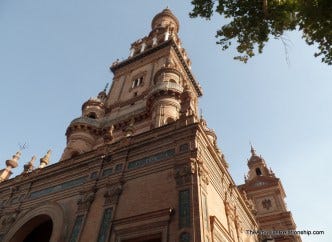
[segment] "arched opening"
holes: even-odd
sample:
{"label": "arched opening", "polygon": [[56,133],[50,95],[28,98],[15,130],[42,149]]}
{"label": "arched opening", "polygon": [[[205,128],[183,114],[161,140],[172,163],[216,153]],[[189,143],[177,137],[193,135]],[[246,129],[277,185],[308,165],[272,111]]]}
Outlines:
{"label": "arched opening", "polygon": [[256,175],[259,176],[263,175],[262,174],[261,170],[259,169],[261,168],[256,168],[255,172],[256,170]]}
{"label": "arched opening", "polygon": [[48,242],[50,239],[52,232],[53,224],[51,220],[47,220],[31,231],[24,240],[23,242],[34,242],[38,241],[43,242]]}
{"label": "arched opening", "polygon": [[176,121],[172,118],[170,117],[169,116],[166,120],[166,124],[170,124]]}
{"label": "arched opening", "polygon": [[92,112],[90,112],[87,116],[87,117],[92,119],[96,119],[97,117],[96,113]]}
{"label": "arched opening", "polygon": [[49,242],[52,234],[53,228],[53,224],[52,220],[49,216],[45,215],[40,215],[33,218],[23,225],[15,234],[10,241],[11,242]]}

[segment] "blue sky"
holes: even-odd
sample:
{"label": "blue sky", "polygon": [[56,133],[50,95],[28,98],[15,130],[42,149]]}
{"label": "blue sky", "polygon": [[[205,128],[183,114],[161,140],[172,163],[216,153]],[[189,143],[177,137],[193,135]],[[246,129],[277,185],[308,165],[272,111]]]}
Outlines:
{"label": "blue sky", "polygon": [[40,159],[50,147],[53,151],[52,164],[58,161],[65,146],[65,130],[72,119],[79,116],[83,102],[92,96],[96,96],[112,78],[109,67],[114,60],[128,57],[130,44],[149,33],[152,17],[168,5],[180,21],[180,37],[192,62],[192,70],[205,92],[199,103],[209,127],[216,131],[219,144],[230,166],[230,171],[237,185],[243,183],[243,176],[247,171],[246,162],[250,155],[250,141],[281,180],[288,196],[286,200],[299,229],[314,230],[325,230],[325,236],[302,237],[304,242],[332,241],[331,231],[332,223],[329,213],[332,202],[330,189],[332,185],[330,173],[332,169],[331,161],[332,133],[332,69],[313,57],[315,49],[306,45],[298,33],[287,33],[289,64],[287,63],[284,48],[281,42],[273,40],[265,46],[264,53],[244,64],[233,60],[234,49],[223,53],[216,44],[215,31],[226,21],[215,15],[211,21],[188,18],[191,9],[190,1],[151,1],[61,0],[56,1],[44,0],[0,0],[0,96],[1,112],[0,167],[5,167],[5,161],[17,151],[19,143],[27,143],[28,147],[23,152],[19,167],[14,170],[16,175],[22,171],[22,165],[35,155]]}

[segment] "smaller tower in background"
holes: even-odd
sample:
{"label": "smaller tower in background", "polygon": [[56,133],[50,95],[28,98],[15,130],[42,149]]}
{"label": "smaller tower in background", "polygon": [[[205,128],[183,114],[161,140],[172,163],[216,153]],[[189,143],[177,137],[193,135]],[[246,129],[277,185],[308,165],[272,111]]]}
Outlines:
{"label": "smaller tower in background", "polygon": [[286,195],[281,182],[279,178],[276,177],[272,170],[268,168],[264,159],[256,154],[256,150],[251,145],[251,156],[248,162],[249,169],[248,174],[245,178],[245,183],[237,187],[247,196],[248,199],[252,201],[254,205],[255,215],[261,231],[265,231],[267,233],[260,238],[264,241],[267,239],[274,239],[275,242],[301,242],[300,236],[288,233],[289,234],[278,234],[278,231],[286,232],[289,231],[295,231],[296,227],[291,212],[287,210],[286,204],[284,200]]}

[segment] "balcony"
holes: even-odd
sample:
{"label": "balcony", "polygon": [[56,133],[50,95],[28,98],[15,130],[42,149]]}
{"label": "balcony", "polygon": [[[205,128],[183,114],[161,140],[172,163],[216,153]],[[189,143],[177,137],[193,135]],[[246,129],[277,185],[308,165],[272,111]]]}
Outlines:
{"label": "balcony", "polygon": [[176,83],[170,82],[163,82],[158,84],[153,88],[152,93],[153,93],[161,91],[171,91],[179,93],[182,93],[183,91],[183,87]]}

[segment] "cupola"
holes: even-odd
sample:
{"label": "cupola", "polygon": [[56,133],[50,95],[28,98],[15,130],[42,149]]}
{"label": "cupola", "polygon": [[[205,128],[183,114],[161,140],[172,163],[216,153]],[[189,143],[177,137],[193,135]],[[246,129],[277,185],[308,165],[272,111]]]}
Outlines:
{"label": "cupola", "polygon": [[156,15],[153,19],[151,23],[151,27],[153,31],[154,30],[160,28],[166,28],[168,27],[176,33],[178,33],[179,29],[179,22],[177,18],[175,16],[170,9],[166,8],[161,12]]}
{"label": "cupola", "polygon": [[248,161],[249,172],[248,173],[248,180],[251,180],[255,178],[255,177],[266,176],[274,176],[274,173],[270,170],[268,169],[265,161],[262,157],[257,155],[256,152],[256,151],[252,145],[251,148],[251,156],[249,160]]}

